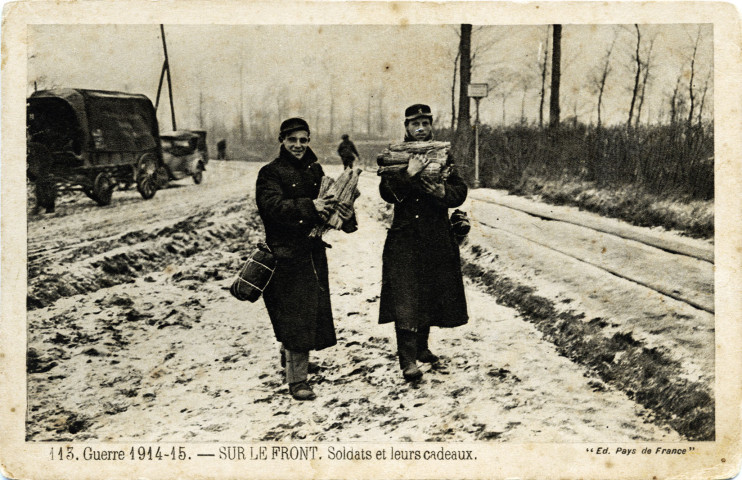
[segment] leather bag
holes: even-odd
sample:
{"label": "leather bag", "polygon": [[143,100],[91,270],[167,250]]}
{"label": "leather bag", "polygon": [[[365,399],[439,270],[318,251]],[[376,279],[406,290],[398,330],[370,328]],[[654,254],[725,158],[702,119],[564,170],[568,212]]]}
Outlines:
{"label": "leather bag", "polygon": [[466,212],[456,209],[451,215],[450,219],[452,230],[456,239],[459,244],[461,244],[468,234],[470,230],[471,226],[470,221],[468,217]]}
{"label": "leather bag", "polygon": [[270,281],[275,270],[276,264],[276,260],[274,255],[266,244],[260,243],[244,263],[241,268],[231,286],[230,293],[236,298],[241,301],[246,301],[255,302],[260,297]]}

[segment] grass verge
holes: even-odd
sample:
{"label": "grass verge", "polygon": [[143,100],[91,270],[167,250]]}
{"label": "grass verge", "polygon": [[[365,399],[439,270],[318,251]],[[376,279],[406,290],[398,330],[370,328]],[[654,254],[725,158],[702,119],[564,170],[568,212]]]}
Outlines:
{"label": "grass verge", "polygon": [[590,182],[564,178],[557,180],[530,177],[509,193],[526,196],[537,195],[544,202],[559,205],[570,205],[608,217],[618,218],[635,225],[646,227],[661,227],[671,230],[676,230],[691,237],[709,239],[714,237],[714,208],[713,201],[687,200],[680,198],[665,198],[645,193],[638,187],[628,186],[613,190],[600,189],[594,182]]}
{"label": "grass verge", "polygon": [[584,314],[558,311],[552,301],[537,294],[535,290],[478,264],[476,260],[486,252],[476,244],[462,250],[462,270],[465,275],[479,283],[501,304],[516,310],[544,334],[545,338],[555,345],[560,355],[594,370],[602,380],[627,394],[633,400],[654,412],[655,416],[692,441],[712,441],[715,437],[715,410],[714,399],[705,385],[683,379],[680,365],[655,348],[648,348],[629,333],[618,333],[608,336],[602,331],[606,324],[600,318],[584,321]]}

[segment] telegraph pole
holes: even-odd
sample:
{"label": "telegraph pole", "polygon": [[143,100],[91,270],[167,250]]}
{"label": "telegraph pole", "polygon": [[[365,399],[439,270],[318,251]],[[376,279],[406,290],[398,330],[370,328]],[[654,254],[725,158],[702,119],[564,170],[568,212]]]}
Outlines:
{"label": "telegraph pole", "polygon": [[[160,81],[160,87],[162,83],[162,74],[166,73],[167,77],[169,97],[170,102],[171,114],[172,126],[173,130],[177,130],[176,123],[172,90],[171,74],[169,66],[169,62],[164,29],[164,25],[160,24],[163,46],[164,54],[165,58],[163,66],[163,70]],[[159,104],[159,96],[160,88],[158,88],[158,97],[157,99]]]}

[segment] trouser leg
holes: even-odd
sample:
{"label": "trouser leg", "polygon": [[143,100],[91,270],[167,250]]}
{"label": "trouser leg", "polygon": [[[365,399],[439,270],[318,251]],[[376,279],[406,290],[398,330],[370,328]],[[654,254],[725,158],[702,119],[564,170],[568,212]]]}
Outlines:
{"label": "trouser leg", "polygon": [[411,331],[397,328],[396,331],[397,344],[400,366],[403,370],[409,366],[416,365],[416,355],[417,351],[416,338],[416,333]]}
{"label": "trouser leg", "polygon": [[297,352],[285,349],[286,363],[286,379],[289,384],[305,381],[307,381],[309,352]]}
{"label": "trouser leg", "polygon": [[416,339],[417,351],[418,354],[426,351],[429,349],[428,340],[429,338],[430,328],[431,327],[427,326],[419,329],[416,335]]}

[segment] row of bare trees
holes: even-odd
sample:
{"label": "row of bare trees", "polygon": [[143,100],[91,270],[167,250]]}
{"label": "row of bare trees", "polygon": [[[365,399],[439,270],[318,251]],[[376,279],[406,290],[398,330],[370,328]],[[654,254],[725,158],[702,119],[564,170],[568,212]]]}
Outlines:
{"label": "row of bare trees", "polygon": [[[658,33],[650,27],[635,24],[630,26],[616,26],[609,44],[599,62],[585,79],[584,90],[594,96],[582,94],[583,88],[570,90],[571,121],[578,122],[578,116],[586,117],[580,110],[588,109],[597,114],[597,126],[605,124],[605,100],[611,83],[614,91],[621,91],[615,84],[626,81],[614,76],[615,71],[631,72],[631,85],[627,86],[626,125],[638,127],[643,118],[648,124],[654,117],[661,123],[685,122],[689,126],[703,122],[713,68],[706,68],[706,79],[699,83],[698,52],[705,35],[701,25],[693,32],[685,31],[692,47],[681,53],[681,65],[674,90],[660,92],[664,97],[661,103],[654,100],[653,105],[660,103],[660,108],[651,118],[647,108],[650,89],[657,63],[655,46]],[[526,62],[490,62],[491,69],[487,78],[493,100],[497,102],[502,116],[501,123],[506,123],[507,102],[518,93],[520,97],[520,123],[527,124],[526,101],[530,92],[538,91],[538,127],[543,127],[546,122],[551,129],[562,123],[562,109],[566,100],[560,96],[563,69],[583,54],[579,52],[567,52],[566,65],[562,55],[562,25],[546,26],[545,38],[540,42],[535,70]],[[502,39],[492,38],[492,28],[460,25],[459,44],[454,61],[454,72],[451,91],[451,124],[459,134],[464,134],[468,119],[468,101],[465,90],[474,69],[481,69],[489,65],[476,63],[478,57]],[[633,37],[629,65],[621,63],[616,54],[619,36],[626,39],[620,42],[627,47]],[[545,120],[544,109],[548,93],[549,99],[549,119]],[[457,78],[459,83],[458,116],[456,112]],[[478,34],[484,37],[486,32],[490,37],[476,42]],[[667,63],[667,57],[660,57],[662,63]],[[619,69],[615,68],[618,61]]]}

